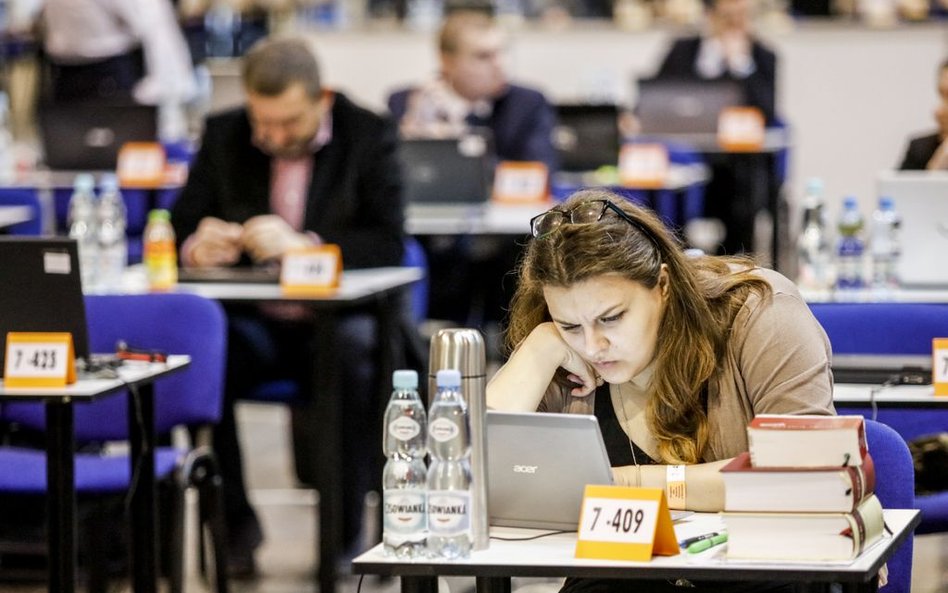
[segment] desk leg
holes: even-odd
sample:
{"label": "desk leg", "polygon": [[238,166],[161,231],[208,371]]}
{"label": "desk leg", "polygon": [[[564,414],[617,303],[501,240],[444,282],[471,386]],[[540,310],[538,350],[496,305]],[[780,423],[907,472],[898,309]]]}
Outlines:
{"label": "desk leg", "polygon": [[318,545],[319,569],[318,580],[320,593],[331,593],[335,592],[336,562],[342,537],[342,472],[347,471],[342,456],[341,438],[344,429],[341,425],[341,375],[335,351],[335,314],[330,311],[320,311],[315,322],[316,355],[313,367],[314,374],[313,383],[315,393],[305,405],[306,409],[301,417],[303,421],[317,423],[319,438],[308,440],[317,449],[311,452],[310,459],[315,460],[318,469],[315,473],[319,495],[319,524]]}
{"label": "desk leg", "polygon": [[71,402],[47,402],[46,407],[47,441],[48,524],[47,529],[49,556],[49,591],[72,593],[75,589],[76,565],[76,495],[74,477],[74,413]]}
{"label": "desk leg", "polygon": [[476,577],[475,581],[476,585],[476,593],[511,593],[511,577]]}
{"label": "desk leg", "polygon": [[400,586],[401,593],[438,593],[438,577],[413,577],[402,576],[400,579],[401,588]]}
{"label": "desk leg", "polygon": [[878,590],[878,576],[876,575],[869,581],[862,583],[845,583],[843,586],[844,593],[876,593]]}
{"label": "desk leg", "polygon": [[155,477],[154,386],[149,383],[138,387],[137,397],[134,390],[128,390],[128,426],[130,438],[130,453],[131,477],[138,482],[132,484],[131,505],[131,555],[132,584],[134,593],[156,593],[157,567]]}

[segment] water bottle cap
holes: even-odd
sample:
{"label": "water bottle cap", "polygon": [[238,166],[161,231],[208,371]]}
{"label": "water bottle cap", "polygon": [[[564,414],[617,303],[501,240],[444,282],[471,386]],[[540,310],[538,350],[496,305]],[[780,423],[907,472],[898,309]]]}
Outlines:
{"label": "water bottle cap", "polygon": [[807,180],[806,187],[806,194],[821,194],[824,188],[824,184],[822,179],[817,177],[812,177]]}
{"label": "water bottle cap", "polygon": [[882,210],[892,210],[894,207],[894,202],[891,196],[881,196],[879,199],[879,208]]}
{"label": "water bottle cap", "polygon": [[149,222],[155,221],[170,222],[170,211],[163,209],[154,209],[149,212],[148,219]]}
{"label": "water bottle cap", "polygon": [[112,173],[103,173],[100,177],[100,189],[104,192],[114,192],[119,190],[119,183],[116,174]]}
{"label": "water bottle cap", "polygon": [[93,175],[87,173],[77,174],[74,180],[74,190],[77,191],[91,192],[94,188],[95,182]]}
{"label": "water bottle cap", "polygon": [[418,386],[418,373],[414,370],[407,369],[409,370],[395,370],[393,373],[393,378],[392,380],[394,388],[399,389],[416,389]]}
{"label": "water bottle cap", "polygon": [[855,196],[845,196],[843,203],[845,209],[858,209],[858,202]]}
{"label": "water bottle cap", "polygon": [[459,387],[461,383],[461,376],[459,371],[455,369],[442,369],[437,372],[436,379],[436,384],[440,387]]}

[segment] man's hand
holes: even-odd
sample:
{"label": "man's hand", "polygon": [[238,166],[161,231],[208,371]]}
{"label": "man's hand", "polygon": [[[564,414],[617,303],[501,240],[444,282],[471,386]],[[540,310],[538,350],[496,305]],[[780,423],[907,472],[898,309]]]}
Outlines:
{"label": "man's hand", "polygon": [[239,260],[242,251],[241,240],[243,229],[240,224],[227,222],[213,217],[206,217],[201,220],[197,229],[189,240],[188,255],[191,264],[198,267],[226,266],[235,264]]}
{"label": "man's hand", "polygon": [[261,263],[280,258],[290,249],[310,246],[315,243],[310,236],[296,231],[282,218],[276,215],[260,215],[247,220],[243,226],[242,246],[255,262]]}

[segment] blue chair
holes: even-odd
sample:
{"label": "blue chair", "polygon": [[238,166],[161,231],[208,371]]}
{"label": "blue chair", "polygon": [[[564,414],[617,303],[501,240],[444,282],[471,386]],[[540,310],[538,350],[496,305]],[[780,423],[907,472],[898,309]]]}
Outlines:
{"label": "blue chair", "polygon": [[[882,423],[866,419],[866,428],[868,447],[874,463],[876,475],[875,492],[884,509],[908,509],[915,508],[913,465],[912,458],[907,446],[901,436],[891,428]],[[888,561],[889,583],[883,590],[889,593],[910,593],[913,552],[913,537],[911,533],[906,540]]]}
{"label": "blue chair", "polygon": [[[905,303],[822,303],[809,305],[811,310],[826,332],[836,354],[883,354],[930,355],[933,337],[948,337],[948,306],[935,304]],[[875,419],[892,427],[906,440],[948,430],[948,410],[879,408]],[[916,500],[917,506],[922,512],[922,521],[915,533],[921,534],[948,531],[948,493],[920,496]],[[840,413],[853,413],[872,418],[872,410],[866,406],[839,406]]]}
{"label": "blue chair", "polygon": [[32,211],[32,218],[28,221],[10,226],[5,231],[12,235],[42,235],[43,213],[39,197],[35,189],[25,188],[2,188],[0,192],[0,205],[7,206],[28,206]]}
{"label": "blue chair", "polygon": [[[171,480],[176,489],[171,521],[161,522],[172,525],[170,568],[170,591],[180,592],[183,585],[183,488],[190,483],[199,489],[202,524],[210,531],[214,552],[217,591],[226,593],[226,539],[221,496],[221,483],[210,442],[210,428],[220,417],[226,346],[226,320],[218,302],[187,294],[86,296],[90,348],[92,352],[114,352],[119,339],[134,347],[190,355],[192,365],[184,372],[159,380],[155,386],[155,430],[158,435],[168,434],[174,427],[185,426],[196,428],[195,446],[186,451],[160,446],[156,452],[155,474],[158,480]],[[126,397],[115,396],[75,408],[75,438],[78,445],[128,439]],[[131,482],[128,459],[125,455],[103,456],[93,453],[77,453],[75,473],[77,495],[125,494]],[[46,491],[45,452],[15,447],[0,447],[0,494],[41,495]],[[41,404],[9,403],[0,408],[0,419],[18,430],[40,434],[45,428],[45,411]],[[90,560],[90,590],[104,590],[104,574],[93,573],[102,566]]]}

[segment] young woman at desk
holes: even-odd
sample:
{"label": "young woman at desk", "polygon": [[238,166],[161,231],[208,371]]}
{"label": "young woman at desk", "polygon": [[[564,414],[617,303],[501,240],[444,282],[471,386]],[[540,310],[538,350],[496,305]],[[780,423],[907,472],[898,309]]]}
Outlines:
{"label": "young woman at desk", "polygon": [[[829,340],[791,282],[774,271],[754,267],[750,260],[687,256],[657,217],[606,191],[587,189],[531,221],[533,236],[522,260],[517,291],[512,302],[506,339],[513,353],[487,386],[488,406],[504,410],[594,414],[598,417],[617,484],[665,488],[668,475],[685,482],[685,493],[670,500],[671,507],[718,512],[724,505],[724,485],[717,470],[747,447],[745,424],[758,413],[833,414]],[[629,583],[568,578],[564,591],[623,591]]]}

